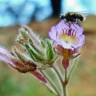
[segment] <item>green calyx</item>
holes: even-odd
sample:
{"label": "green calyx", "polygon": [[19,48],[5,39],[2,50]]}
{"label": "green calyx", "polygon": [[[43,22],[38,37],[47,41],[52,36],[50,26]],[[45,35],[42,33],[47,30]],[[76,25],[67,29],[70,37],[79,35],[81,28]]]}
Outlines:
{"label": "green calyx", "polygon": [[28,30],[21,29],[20,32],[21,36],[23,39],[24,43],[22,45],[24,46],[28,53],[31,59],[35,62],[40,63],[44,65],[49,65],[53,64],[56,58],[56,53],[55,53],[53,48],[52,45],[52,41],[49,39],[45,39],[39,38],[35,33],[35,36],[33,32],[31,35],[30,35],[28,31]]}

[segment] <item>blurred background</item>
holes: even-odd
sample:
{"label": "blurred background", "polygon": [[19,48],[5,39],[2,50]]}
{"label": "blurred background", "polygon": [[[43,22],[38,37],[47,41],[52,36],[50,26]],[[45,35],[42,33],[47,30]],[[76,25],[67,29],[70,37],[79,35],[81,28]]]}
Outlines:
{"label": "blurred background", "polygon": [[[11,47],[14,43],[14,38],[16,38],[16,36],[17,32],[20,27],[20,25],[22,25],[26,24],[36,32],[42,36],[47,37],[48,31],[52,25],[56,24],[60,19],[59,18],[60,14],[63,14],[70,11],[80,12],[85,15],[87,15],[87,19],[83,22],[82,26],[83,26],[85,31],[84,33],[86,36],[86,42],[84,47],[82,50],[81,57],[78,63],[79,63],[77,68],[72,75],[70,83],[68,87],[69,92],[69,96],[96,96],[96,15],[96,0],[0,0],[0,45],[3,46],[8,47],[6,48],[11,49]],[[55,96],[49,92],[46,87],[45,87],[41,84],[34,78],[33,78],[31,74],[22,74],[18,72],[15,70],[13,70],[8,66],[2,62],[0,62],[0,96]]]}

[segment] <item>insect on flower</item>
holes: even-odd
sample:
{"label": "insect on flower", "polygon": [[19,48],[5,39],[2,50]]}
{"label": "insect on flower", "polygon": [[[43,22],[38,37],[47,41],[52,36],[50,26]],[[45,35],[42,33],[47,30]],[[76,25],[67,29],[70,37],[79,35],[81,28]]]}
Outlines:
{"label": "insect on flower", "polygon": [[63,58],[62,62],[64,66],[64,67],[66,70],[69,64],[70,57],[78,55],[79,53],[80,48],[82,47],[84,43],[85,37],[83,33],[83,29],[80,22],[84,21],[83,20],[83,16],[79,14],[76,14],[72,12],[67,13],[65,16],[61,16],[61,20],[58,24],[53,26],[49,32],[49,36],[53,41],[54,44],[53,44],[56,51],[58,53],[63,56]]}

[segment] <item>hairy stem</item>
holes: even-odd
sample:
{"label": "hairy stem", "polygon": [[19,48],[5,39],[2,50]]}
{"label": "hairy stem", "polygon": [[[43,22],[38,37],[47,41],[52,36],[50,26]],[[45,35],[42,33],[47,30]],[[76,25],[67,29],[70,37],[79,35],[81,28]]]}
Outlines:
{"label": "hairy stem", "polygon": [[[57,69],[53,66],[54,71],[55,71],[58,76],[63,88],[63,94],[64,92],[63,80],[61,76],[60,75],[60,74]],[[60,96],[61,96],[61,95],[60,94]]]}
{"label": "hairy stem", "polygon": [[63,80],[60,74],[56,68],[56,67],[53,66],[54,71],[55,71],[59,78],[61,83],[62,83],[63,86]]}
{"label": "hairy stem", "polygon": [[58,91],[55,86],[51,81],[46,75],[43,71],[40,71],[48,81],[57,94],[57,96],[61,96],[60,95]]}
{"label": "hairy stem", "polygon": [[[69,81],[72,74],[74,70],[75,70],[79,63],[76,61],[72,64],[72,66],[70,70],[67,78],[68,80]],[[75,60],[79,60],[79,56],[77,57],[76,58]],[[76,64],[76,62],[77,62],[77,63]]]}
{"label": "hairy stem", "polygon": [[65,71],[65,75],[64,73],[65,77],[64,75],[65,80],[63,85],[64,91],[64,96],[68,96],[67,95],[66,89],[68,81],[67,78],[67,68]]}

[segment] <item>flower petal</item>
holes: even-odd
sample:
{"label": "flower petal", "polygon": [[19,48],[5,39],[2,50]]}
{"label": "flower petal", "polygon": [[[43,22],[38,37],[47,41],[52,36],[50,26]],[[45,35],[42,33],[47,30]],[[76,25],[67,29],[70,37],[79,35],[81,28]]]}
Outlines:
{"label": "flower petal", "polygon": [[78,46],[82,47],[84,44],[85,40],[85,36],[84,35],[80,35],[79,40]]}
{"label": "flower petal", "polygon": [[69,29],[69,27],[67,23],[63,20],[62,20],[56,25],[56,29],[58,33],[58,35],[62,34],[64,31],[66,34],[67,30],[67,29]]}
{"label": "flower petal", "polygon": [[76,24],[71,24],[71,29],[75,31],[76,32],[76,36],[80,36],[83,32],[83,29],[80,25]]}
{"label": "flower petal", "polygon": [[15,66],[11,59],[12,57],[12,56],[9,51],[8,51],[4,48],[0,47],[0,61],[2,61],[14,67],[15,67]]}
{"label": "flower petal", "polygon": [[55,40],[60,37],[58,36],[65,32],[66,34],[68,27],[69,29],[69,27],[64,20],[61,20],[58,24],[53,26],[49,32],[49,37],[54,40]]}
{"label": "flower petal", "polygon": [[77,49],[77,48],[81,48],[84,44],[85,40],[85,36],[84,35],[80,35],[78,38],[77,42],[74,44],[72,44],[73,47]]}
{"label": "flower petal", "polygon": [[56,27],[54,25],[49,32],[49,36],[52,40],[56,40],[57,34]]}

